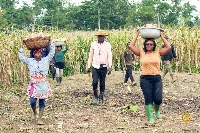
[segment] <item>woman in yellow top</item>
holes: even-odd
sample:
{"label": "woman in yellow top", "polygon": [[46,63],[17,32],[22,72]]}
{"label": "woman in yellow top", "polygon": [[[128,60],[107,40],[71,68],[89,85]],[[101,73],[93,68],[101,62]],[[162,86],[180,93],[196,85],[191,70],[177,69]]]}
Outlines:
{"label": "woman in yellow top", "polygon": [[160,36],[165,46],[165,47],[158,50],[156,50],[156,44],[154,40],[155,39],[145,39],[144,43],[144,47],[143,50],[138,49],[135,45],[137,38],[139,34],[139,32],[137,29],[136,34],[131,43],[129,46],[130,50],[136,55],[140,57],[141,67],[142,73],[140,77],[140,86],[142,90],[144,96],[145,102],[145,108],[148,119],[148,124],[152,124],[154,123],[153,110],[153,106],[154,104],[155,115],[156,113],[156,118],[161,118],[159,110],[162,102],[162,96],[163,86],[161,77],[160,62],[160,56],[162,56],[168,53],[171,48],[170,44],[164,37],[164,31],[162,31]]}

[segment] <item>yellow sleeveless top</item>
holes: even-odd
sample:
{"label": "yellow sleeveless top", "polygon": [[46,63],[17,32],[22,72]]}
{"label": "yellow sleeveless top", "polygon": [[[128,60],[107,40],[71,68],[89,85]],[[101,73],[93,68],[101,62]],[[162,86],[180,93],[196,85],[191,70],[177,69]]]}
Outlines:
{"label": "yellow sleeveless top", "polygon": [[157,75],[161,73],[160,66],[160,57],[159,50],[157,50],[151,53],[146,53],[142,50],[140,50],[140,58],[142,73],[142,75]]}

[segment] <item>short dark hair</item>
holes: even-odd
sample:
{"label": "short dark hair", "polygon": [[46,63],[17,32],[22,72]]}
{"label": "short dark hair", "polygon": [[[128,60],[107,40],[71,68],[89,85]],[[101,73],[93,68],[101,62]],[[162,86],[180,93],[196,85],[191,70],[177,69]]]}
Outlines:
{"label": "short dark hair", "polygon": [[149,40],[153,41],[154,45],[153,50],[154,52],[156,48],[156,43],[154,38],[146,38],[144,42],[144,49],[143,47],[144,52],[147,52],[146,46],[146,42],[150,41]]}
{"label": "short dark hair", "polygon": [[131,42],[129,42],[128,41],[127,46],[130,45]]}
{"label": "short dark hair", "polygon": [[55,47],[58,47],[56,48],[61,47],[62,50],[62,45],[60,45]]}

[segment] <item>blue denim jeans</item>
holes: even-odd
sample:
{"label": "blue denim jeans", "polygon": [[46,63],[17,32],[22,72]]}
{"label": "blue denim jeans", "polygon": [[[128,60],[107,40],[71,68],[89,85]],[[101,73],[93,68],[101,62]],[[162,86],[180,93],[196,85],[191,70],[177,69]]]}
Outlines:
{"label": "blue denim jeans", "polygon": [[[30,97],[30,103],[31,107],[32,107],[36,106],[37,98]],[[45,99],[39,99],[39,107],[41,108],[45,108]]]}

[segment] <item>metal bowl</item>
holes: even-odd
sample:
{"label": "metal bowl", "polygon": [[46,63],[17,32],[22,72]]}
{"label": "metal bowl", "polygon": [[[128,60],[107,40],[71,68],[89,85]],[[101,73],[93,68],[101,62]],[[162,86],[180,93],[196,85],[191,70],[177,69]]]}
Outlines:
{"label": "metal bowl", "polygon": [[159,38],[161,33],[161,29],[157,28],[155,28],[143,27],[139,29],[140,35],[141,37],[145,39],[146,38],[152,38],[156,39]]}

